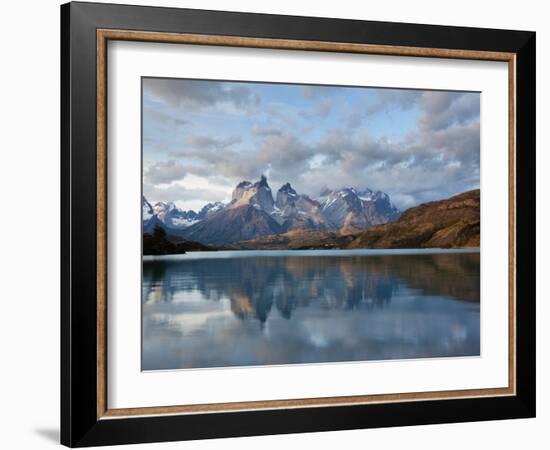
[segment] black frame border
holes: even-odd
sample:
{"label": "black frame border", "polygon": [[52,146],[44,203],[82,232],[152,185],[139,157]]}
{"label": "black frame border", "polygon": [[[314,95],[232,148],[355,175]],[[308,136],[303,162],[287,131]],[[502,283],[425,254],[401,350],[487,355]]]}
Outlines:
{"label": "black frame border", "polygon": [[[61,444],[74,447],[306,432],[534,417],[536,409],[535,386],[535,131],[536,90],[535,85],[535,56],[536,36],[533,32],[275,15],[72,2],[61,6],[61,408]],[[455,399],[269,410],[104,419],[97,419],[97,297],[96,156],[96,29],[112,29],[318,41],[505,52],[516,53],[516,324],[516,396]]]}

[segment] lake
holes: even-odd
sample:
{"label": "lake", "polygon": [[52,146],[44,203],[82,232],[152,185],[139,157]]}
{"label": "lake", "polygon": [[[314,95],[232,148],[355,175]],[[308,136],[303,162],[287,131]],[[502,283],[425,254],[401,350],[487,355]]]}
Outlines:
{"label": "lake", "polygon": [[476,356],[480,354],[480,255],[478,250],[308,250],[302,251],[236,251],[198,252],[181,255],[144,257],[142,296],[142,370],[151,370],[315,363],[421,358]]}

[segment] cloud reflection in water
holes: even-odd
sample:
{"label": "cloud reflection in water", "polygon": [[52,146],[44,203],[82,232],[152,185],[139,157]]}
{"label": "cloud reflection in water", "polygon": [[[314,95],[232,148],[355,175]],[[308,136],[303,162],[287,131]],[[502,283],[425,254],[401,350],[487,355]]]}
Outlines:
{"label": "cloud reflection in water", "polygon": [[143,261],[143,369],[147,370],[393,359],[480,355],[479,336],[479,253],[455,253],[404,255],[371,255],[303,256],[298,252],[273,255],[268,252],[254,256],[229,258],[225,251],[202,258],[192,258],[187,255]]}

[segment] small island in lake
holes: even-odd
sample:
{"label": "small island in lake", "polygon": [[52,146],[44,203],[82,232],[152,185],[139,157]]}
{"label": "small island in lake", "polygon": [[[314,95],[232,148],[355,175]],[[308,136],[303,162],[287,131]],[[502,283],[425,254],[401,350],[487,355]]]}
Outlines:
{"label": "small island in lake", "polygon": [[168,235],[164,227],[157,224],[152,232],[143,234],[143,255],[159,255],[182,254],[191,251],[212,251],[216,249],[197,242],[189,241],[183,239],[176,236]]}

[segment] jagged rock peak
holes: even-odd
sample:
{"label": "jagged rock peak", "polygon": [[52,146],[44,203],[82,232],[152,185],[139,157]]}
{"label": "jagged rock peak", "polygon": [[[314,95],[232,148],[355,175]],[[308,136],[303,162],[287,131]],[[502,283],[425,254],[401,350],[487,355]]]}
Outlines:
{"label": "jagged rock peak", "polygon": [[266,176],[262,174],[259,181],[255,183],[255,185],[260,186],[266,187],[269,188],[269,187]]}
{"label": "jagged rock peak", "polygon": [[323,213],[333,227],[340,228],[344,227],[353,228],[364,228],[370,226],[388,222],[393,222],[399,216],[399,212],[392,203],[388,195],[380,191],[374,191],[368,188],[358,192],[355,188],[350,187],[346,187],[341,189],[333,191],[325,190],[320,199]]}
{"label": "jagged rock peak", "polygon": [[282,211],[289,206],[293,207],[295,202],[298,198],[297,192],[291,187],[290,183],[287,182],[279,189],[276,196],[276,200],[275,204],[278,209]]}
{"label": "jagged rock peak", "polygon": [[232,200],[229,207],[233,208],[246,205],[250,205],[269,213],[273,210],[274,200],[266,178],[263,174],[259,180],[253,184],[248,181],[241,182],[237,185],[232,194]]}
{"label": "jagged rock peak", "polygon": [[235,187],[238,188],[248,188],[252,186],[252,183],[250,181],[246,181],[246,180],[241,182]]}
{"label": "jagged rock peak", "polygon": [[153,223],[156,218],[153,208],[151,205],[143,195],[142,197],[142,218],[144,229],[148,226],[150,222]]}
{"label": "jagged rock peak", "polygon": [[143,195],[142,198],[142,206],[143,216],[143,220],[150,218],[154,213],[153,209],[151,205]]}
{"label": "jagged rock peak", "polygon": [[224,203],[217,201],[218,202],[209,203],[202,207],[202,208],[197,215],[198,220],[203,220],[220,211],[225,207]]}
{"label": "jagged rock peak", "polygon": [[[152,207],[152,214],[163,224],[168,228],[179,229],[190,226],[197,222],[198,216],[196,212],[192,210],[186,211],[179,208],[177,206],[174,202],[156,202]],[[144,213],[144,222],[146,217]]]}
{"label": "jagged rock peak", "polygon": [[288,182],[281,186],[281,187],[278,192],[281,192],[286,193],[292,195],[297,195],[297,192],[294,190],[289,182]]}

